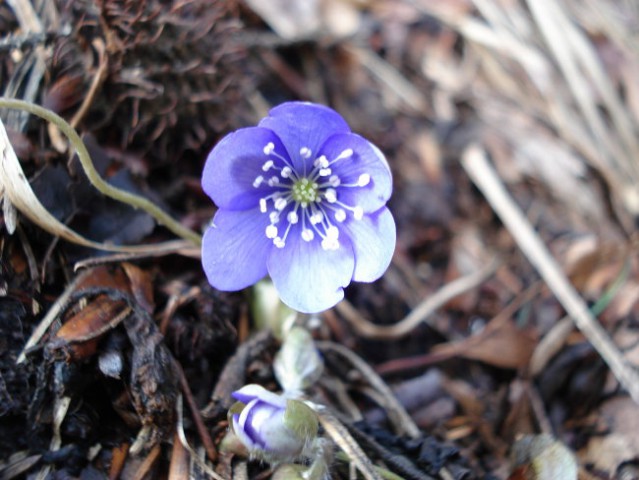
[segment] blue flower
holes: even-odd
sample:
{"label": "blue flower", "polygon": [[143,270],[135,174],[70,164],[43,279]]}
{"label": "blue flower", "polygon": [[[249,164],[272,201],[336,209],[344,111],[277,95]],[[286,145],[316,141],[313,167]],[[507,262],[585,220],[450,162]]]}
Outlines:
{"label": "blue flower", "polygon": [[352,281],[371,282],[379,278],[388,267],[394,250],[396,237],[394,220],[386,205],[392,190],[392,179],[389,167],[381,151],[365,139],[351,132],[343,118],[330,108],[312,103],[290,102],[274,108],[257,126],[238,130],[224,137],[210,153],[204,168],[202,186],[219,208],[203,239],[202,256],[203,267],[211,285],[221,290],[233,291],[248,287],[269,274],[283,302],[299,312],[314,313],[332,307],[344,297],[343,288]]}
{"label": "blue flower", "polygon": [[248,450],[252,456],[274,462],[293,461],[307,453],[309,448],[317,437],[318,427],[317,416],[313,410],[301,401],[287,398],[269,391],[256,384],[251,384],[243,387],[231,395],[238,401],[229,411],[230,422],[232,430]]}

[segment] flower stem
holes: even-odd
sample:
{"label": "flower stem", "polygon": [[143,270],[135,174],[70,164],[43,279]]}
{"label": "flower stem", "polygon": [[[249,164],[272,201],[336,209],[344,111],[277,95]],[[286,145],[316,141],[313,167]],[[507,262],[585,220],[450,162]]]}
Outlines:
{"label": "flower stem", "polygon": [[176,235],[197,245],[201,245],[202,239],[197,233],[185,227],[155,204],[146,198],[118,188],[106,182],[96,170],[86,147],[79,135],[73,127],[61,117],[52,111],[35,104],[22,100],[0,97],[0,108],[8,108],[26,111],[42,118],[56,125],[67,137],[75,149],[83,169],[92,185],[104,195],[136,208],[143,210]]}

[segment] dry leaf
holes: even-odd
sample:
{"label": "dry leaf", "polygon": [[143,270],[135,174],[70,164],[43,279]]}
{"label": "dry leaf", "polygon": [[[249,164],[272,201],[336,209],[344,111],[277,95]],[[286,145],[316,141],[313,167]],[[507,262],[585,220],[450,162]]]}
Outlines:
{"label": "dry leaf", "polygon": [[5,223],[10,234],[15,228],[15,220],[14,209],[18,210],[36,224],[51,234],[76,244],[96,249],[115,252],[146,253],[152,253],[158,250],[159,245],[141,246],[120,246],[92,241],[82,236],[59,221],[44,207],[35,194],[24,173],[14,150],[9,141],[4,125],[0,119],[0,195],[3,195],[3,208],[5,215]]}
{"label": "dry leaf", "polygon": [[614,472],[621,463],[639,457],[639,406],[628,397],[617,397],[605,403],[599,411],[608,433],[600,436],[593,436],[583,450],[579,452],[580,458],[583,463],[591,464],[598,470]]}
{"label": "dry leaf", "polygon": [[527,365],[537,343],[536,336],[529,331],[519,329],[511,322],[502,322],[498,325],[493,325],[494,322],[489,323],[481,333],[458,342],[448,343],[435,346],[432,350],[432,354],[456,356],[479,361],[502,368],[517,369]]}

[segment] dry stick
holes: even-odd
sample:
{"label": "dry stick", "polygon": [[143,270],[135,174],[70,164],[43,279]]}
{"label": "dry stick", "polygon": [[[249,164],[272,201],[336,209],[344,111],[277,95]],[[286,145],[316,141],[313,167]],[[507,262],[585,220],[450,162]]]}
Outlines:
{"label": "dry stick", "polygon": [[381,394],[384,399],[384,406],[397,430],[408,435],[412,438],[419,438],[421,434],[418,427],[409,415],[405,409],[396,398],[390,388],[376,372],[364,361],[357,355],[349,349],[337,343],[326,341],[315,342],[317,346],[323,354],[328,351],[333,351],[348,360],[364,377],[375,390]]}
{"label": "dry stick", "polygon": [[320,422],[325,431],[342,450],[347,454],[353,465],[356,466],[366,480],[382,480],[381,476],[375,469],[371,461],[351,435],[347,428],[331,413],[324,407],[318,406],[316,409],[318,416]]}
{"label": "dry stick", "polygon": [[571,284],[520,209],[506,190],[497,173],[488,161],[484,150],[476,145],[470,145],[462,156],[462,165],[471,179],[481,191],[516,241],[519,247],[532,264],[578,327],[602,357],[623,387],[627,390],[635,402],[639,404],[639,375],[627,364],[607,333],[590,312],[586,304]]}
{"label": "dry stick", "polygon": [[358,334],[368,339],[393,340],[405,336],[427,319],[430,315],[454,298],[476,287],[493,274],[498,265],[498,259],[494,258],[477,271],[448,283],[442,287],[436,292],[419,303],[404,319],[392,325],[377,325],[367,320],[347,301],[340,302],[336,307],[337,311],[356,329]]}
{"label": "dry stick", "polygon": [[[205,450],[208,457],[211,461],[217,461],[217,451],[207,428],[200,414],[200,412],[193,396],[192,392],[180,363],[173,357],[173,363],[174,367],[177,372],[181,388],[185,399],[191,412],[192,418]],[[180,409],[180,414],[182,414],[182,410]]]}
{"label": "dry stick", "polygon": [[175,432],[179,440],[182,445],[190,455],[191,459],[208,475],[215,480],[228,480],[217,474],[197,453],[189,444],[184,431],[183,412],[183,400],[180,394],[177,399],[176,406],[177,415],[176,432]]}
{"label": "dry stick", "polygon": [[92,273],[89,269],[78,275],[65,289],[48,311],[34,330],[15,363],[20,364],[26,359],[26,355],[30,349],[34,347],[44,335],[50,326],[60,313],[75,291],[77,286],[88,276]]}

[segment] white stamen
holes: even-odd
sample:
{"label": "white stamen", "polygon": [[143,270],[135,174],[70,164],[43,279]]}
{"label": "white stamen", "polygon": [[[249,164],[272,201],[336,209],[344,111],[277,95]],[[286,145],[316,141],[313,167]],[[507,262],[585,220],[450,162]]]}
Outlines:
{"label": "white stamen", "polygon": [[256,177],[253,183],[253,187],[256,188],[257,188],[263,183],[264,179],[264,177],[260,175]]}
{"label": "white stamen", "polygon": [[269,217],[270,221],[274,224],[279,222],[280,218],[279,213],[278,211],[273,211],[271,213],[270,211]]}
{"label": "white stamen", "polygon": [[278,177],[276,176],[272,176],[274,177],[269,178],[267,182],[268,185],[272,187],[275,186],[279,185],[280,182]]}
{"label": "white stamen", "polygon": [[330,168],[323,168],[319,170],[319,174],[321,177],[325,177],[331,175],[332,171]]}
{"label": "white stamen", "polygon": [[329,166],[329,162],[326,156],[322,155],[314,161],[314,167],[316,167],[325,168]]}
{"label": "white stamen", "polygon": [[335,238],[331,238],[327,237],[323,239],[321,243],[322,249],[327,250],[337,250],[339,247],[339,241]]}
{"label": "white stamen", "polygon": [[272,168],[274,166],[274,162],[272,160],[268,160],[263,164],[262,169],[265,172]]}
{"label": "white stamen", "polygon": [[268,155],[273,152],[274,148],[274,143],[270,142],[264,147],[263,151],[264,153],[264,154]]}
{"label": "white stamen", "polygon": [[341,222],[343,222],[346,218],[346,214],[345,210],[341,209],[337,209],[339,210],[336,210],[334,216],[336,221]]}
{"label": "white stamen", "polygon": [[274,205],[277,210],[282,211],[286,206],[288,202],[287,201],[285,198],[277,198],[279,199],[275,200]]}
{"label": "white stamen", "polygon": [[285,246],[285,242],[282,238],[278,237],[276,237],[273,241],[274,245],[278,248],[282,248]]}
{"label": "white stamen", "polygon": [[287,215],[287,219],[291,224],[295,224],[298,223],[299,219],[298,214],[294,211],[290,211]]}
{"label": "white stamen", "polygon": [[302,147],[300,150],[300,154],[303,158],[308,159],[311,155],[312,152],[311,151],[308,147]]}
{"label": "white stamen", "polygon": [[310,217],[310,221],[312,225],[316,225],[322,222],[322,221],[324,217],[322,212],[320,211],[315,211]]}
{"label": "white stamen", "polygon": [[261,214],[262,213],[266,213],[267,209],[267,202],[265,198],[261,198],[259,201],[259,206]]}
{"label": "white stamen", "polygon": [[309,242],[313,240],[314,238],[314,234],[312,230],[308,229],[303,229],[301,233],[301,236],[304,241]]}
{"label": "white stamen", "polygon": [[278,234],[278,230],[276,226],[274,225],[268,225],[265,230],[266,236],[266,237],[270,239],[274,239],[276,238]]}
{"label": "white stamen", "polygon": [[335,161],[351,157],[353,154],[353,150],[351,149],[347,149],[340,153],[340,154],[335,160]]}
{"label": "white stamen", "polygon": [[359,206],[357,206],[353,208],[353,215],[356,220],[361,220],[363,217],[363,208]]}
{"label": "white stamen", "polygon": [[290,167],[286,166],[282,169],[281,174],[281,176],[284,178],[288,178],[290,177],[292,173],[292,169]]}
{"label": "white stamen", "polygon": [[332,239],[337,239],[339,236],[339,229],[333,225],[332,225],[327,228],[326,233],[326,237]]}
{"label": "white stamen", "polygon": [[357,183],[358,186],[363,187],[369,184],[371,179],[370,175],[368,173],[364,173],[359,176]]}
{"label": "white stamen", "polygon": [[336,190],[332,188],[329,188],[325,190],[324,195],[326,199],[329,203],[335,203],[337,200]]}
{"label": "white stamen", "polygon": [[336,187],[340,185],[341,181],[341,179],[336,175],[331,175],[329,179],[329,183],[332,187]]}

